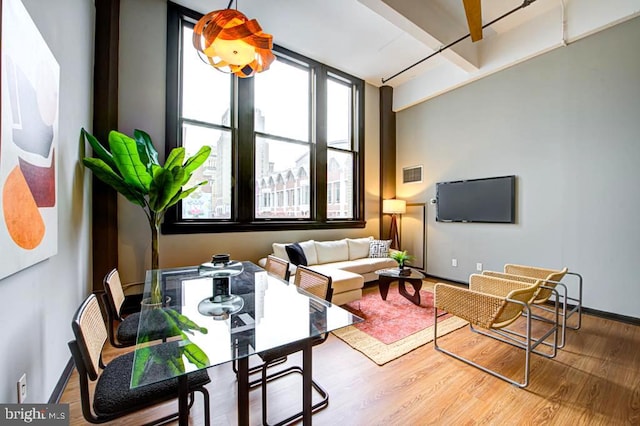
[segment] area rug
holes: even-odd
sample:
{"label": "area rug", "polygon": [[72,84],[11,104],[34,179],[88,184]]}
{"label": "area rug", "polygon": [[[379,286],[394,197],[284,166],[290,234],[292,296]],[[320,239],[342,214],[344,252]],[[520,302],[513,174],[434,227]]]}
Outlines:
{"label": "area rug", "polygon": [[[334,331],[334,335],[365,355],[377,364],[382,365],[432,341],[433,337],[433,294],[431,288],[423,288],[420,293],[421,297],[421,302],[420,306],[415,305],[398,293],[397,283],[390,287],[386,302],[382,300],[377,286],[364,289],[362,299],[342,306],[348,310],[364,319],[362,323]],[[459,318],[446,314],[438,319],[438,337],[465,326],[467,322]],[[411,286],[406,286],[413,292]],[[430,287],[428,282],[425,286]]]}

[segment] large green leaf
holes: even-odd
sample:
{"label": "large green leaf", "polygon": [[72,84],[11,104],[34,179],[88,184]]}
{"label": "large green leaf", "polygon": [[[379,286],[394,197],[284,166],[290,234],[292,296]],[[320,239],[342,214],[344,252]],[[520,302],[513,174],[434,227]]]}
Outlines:
{"label": "large green leaf", "polygon": [[137,147],[141,162],[146,165],[147,171],[151,170],[152,165],[159,165],[158,157],[158,153],[153,144],[149,135],[145,132],[136,128],[134,131],[134,137],[137,143]]}
{"label": "large green leaf", "polygon": [[172,207],[174,205],[179,201],[185,198],[195,191],[198,187],[207,183],[206,181],[203,181],[192,187],[186,190],[183,190],[174,196],[171,200],[167,205],[166,208]]}
{"label": "large green leaf", "polygon": [[164,170],[163,167],[162,167],[158,165],[152,164],[150,174],[151,172],[152,179],[159,173],[163,170]]}
{"label": "large green leaf", "polygon": [[178,326],[182,330],[191,332],[191,330],[195,330],[200,332],[207,335],[208,331],[206,327],[201,327],[197,324],[184,315],[180,314],[180,313],[173,309],[166,309],[165,311],[166,315],[170,317]]}
{"label": "large green leaf", "polygon": [[185,147],[179,147],[171,150],[165,162],[164,167],[165,169],[170,170],[176,166],[182,166],[186,153]]}
{"label": "large green leaf", "polygon": [[135,387],[140,385],[145,375],[147,365],[151,358],[152,353],[151,352],[150,347],[145,347],[137,350],[135,356],[133,368],[132,375],[131,385]]}
{"label": "large green leaf", "polygon": [[109,145],[115,162],[125,181],[126,182],[145,194],[149,192],[149,188],[152,178],[146,167],[142,162],[139,155],[136,142],[133,138],[116,131],[109,132]]}
{"label": "large green leaf", "polygon": [[166,210],[170,202],[181,190],[183,184],[185,172],[181,166],[176,166],[169,170],[165,169],[164,173],[158,173],[157,178],[155,175],[150,187],[150,204],[153,210],[157,212],[161,212]]}
{"label": "large green leaf", "polygon": [[206,354],[200,347],[193,343],[189,342],[188,344],[182,347],[182,351],[185,356],[187,360],[200,369],[204,368],[210,365],[210,362]]}
{"label": "large green leaf", "polygon": [[80,132],[83,136],[89,143],[93,150],[95,156],[96,156],[105,162],[112,170],[116,171],[118,170],[113,158],[112,154],[92,135],[87,132],[83,127]]}
{"label": "large green leaf", "polygon": [[[157,326],[157,321],[162,321],[165,335],[170,336],[182,336],[182,342],[174,346],[170,343],[145,347],[136,350],[135,361],[132,374],[132,385],[137,386],[145,383],[146,375],[153,368],[154,364],[163,368],[165,372],[171,376],[177,376],[185,372],[183,356],[191,363],[200,369],[209,366],[210,362],[205,352],[195,344],[190,341],[184,332],[186,331],[192,334],[196,331],[206,334],[208,329],[199,326],[188,318],[171,308],[148,311],[142,321],[149,321]],[[138,343],[142,343],[157,339],[157,334],[139,336]]]}
{"label": "large green leaf", "polygon": [[174,376],[178,376],[184,373],[185,371],[184,363],[181,356],[176,356],[167,360],[159,360],[160,363],[169,369]]}
{"label": "large green leaf", "polygon": [[154,170],[154,174],[149,190],[149,205],[152,211],[161,212],[160,208],[162,204],[162,200],[165,196],[165,193],[168,186],[172,185],[173,177],[172,172],[162,168],[160,169]]}
{"label": "large green leaf", "polygon": [[185,163],[183,167],[188,174],[190,174],[203,164],[209,156],[211,152],[211,147],[207,145],[203,145],[196,154],[189,158]]}
{"label": "large green leaf", "polygon": [[144,195],[137,191],[137,189],[127,184],[122,177],[115,173],[108,164],[98,158],[86,157],[83,160],[83,164],[91,170],[102,181],[109,185],[124,196],[133,203],[145,207]]}

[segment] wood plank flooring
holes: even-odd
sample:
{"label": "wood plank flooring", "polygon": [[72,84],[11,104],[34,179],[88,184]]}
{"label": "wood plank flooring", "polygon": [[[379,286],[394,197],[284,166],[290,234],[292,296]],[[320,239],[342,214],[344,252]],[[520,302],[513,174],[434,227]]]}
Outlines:
{"label": "wood plank flooring", "polygon": [[[567,330],[567,346],[553,359],[532,355],[530,385],[524,389],[518,388],[434,350],[432,342],[383,366],[379,366],[332,335],[325,343],[314,348],[314,378],[331,393],[329,407],[313,415],[315,425],[561,425],[640,425],[640,327],[584,314],[581,330]],[[522,351],[471,332],[465,327],[442,338],[439,342],[444,347],[473,357],[478,362],[500,369],[502,373],[518,375],[524,358]],[[211,420],[213,425],[233,425],[237,423],[235,377],[229,364],[208,369],[212,382],[208,387],[211,395]],[[269,419],[274,422],[296,410],[301,403],[299,375],[269,385]],[[74,370],[60,402],[70,404],[71,425],[86,424],[81,412],[77,374]],[[177,409],[177,403],[169,403],[109,424],[139,425]],[[260,389],[251,391],[251,425],[261,425]],[[203,413],[202,399],[198,394],[190,418],[190,425],[201,425]],[[123,350],[107,347],[105,351],[105,359],[121,354]],[[293,356],[288,362],[300,362],[299,357]]]}

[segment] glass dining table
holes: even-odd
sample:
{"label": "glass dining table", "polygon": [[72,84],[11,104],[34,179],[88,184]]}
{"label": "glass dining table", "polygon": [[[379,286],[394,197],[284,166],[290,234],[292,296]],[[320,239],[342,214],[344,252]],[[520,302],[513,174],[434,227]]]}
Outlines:
{"label": "glass dining table", "polygon": [[[312,406],[312,338],[334,330],[354,324],[363,320],[344,309],[318,298],[288,282],[271,275],[252,262],[242,262],[241,272],[227,280],[234,303],[220,310],[210,309],[214,294],[219,291],[217,279],[197,266],[147,271],[130,387],[134,388],[174,378],[178,378],[179,425],[188,425],[188,373],[236,360],[237,364],[237,413],[239,425],[249,425],[249,356],[297,342],[302,352],[303,424],[311,424]],[[161,304],[143,303],[149,300],[153,282],[158,282]]]}

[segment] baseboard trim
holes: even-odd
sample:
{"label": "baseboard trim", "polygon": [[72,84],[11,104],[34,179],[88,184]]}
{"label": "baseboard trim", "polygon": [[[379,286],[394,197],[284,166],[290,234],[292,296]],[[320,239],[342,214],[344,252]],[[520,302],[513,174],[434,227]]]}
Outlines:
{"label": "baseboard trim", "polygon": [[57,383],[48,401],[49,404],[57,404],[60,400],[75,366],[72,358],[70,357],[68,362],[63,371],[60,378]]}
{"label": "baseboard trim", "polygon": [[597,310],[595,309],[583,307],[582,310],[584,314],[586,314],[603,318],[625,323],[633,325],[640,326],[640,318],[637,318],[609,312]]}
{"label": "baseboard trim", "polygon": [[464,281],[460,281],[454,280],[447,278],[426,274],[425,272],[426,278],[437,280],[440,280],[445,283],[453,283],[463,285],[468,287],[469,283]]}

